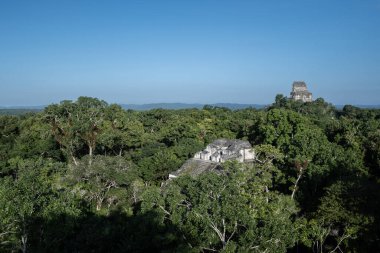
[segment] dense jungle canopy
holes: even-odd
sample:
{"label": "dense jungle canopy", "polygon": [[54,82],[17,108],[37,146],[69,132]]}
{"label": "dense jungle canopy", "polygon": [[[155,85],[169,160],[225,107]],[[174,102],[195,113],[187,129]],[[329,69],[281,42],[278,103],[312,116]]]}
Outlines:
{"label": "dense jungle canopy", "polygon": [[[320,98],[310,103],[294,102],[281,95],[277,95],[274,103],[266,108],[233,110],[221,107],[206,106],[202,109],[132,111],[95,98],[85,97],[50,105],[41,112],[13,116],[7,115],[0,116],[0,252],[287,252],[380,252],[380,109],[361,109],[347,105],[340,111]],[[257,155],[254,163],[225,162],[221,173],[208,172],[196,177],[184,176],[168,181],[169,172],[176,170],[189,158],[217,138],[241,139],[250,141]]]}

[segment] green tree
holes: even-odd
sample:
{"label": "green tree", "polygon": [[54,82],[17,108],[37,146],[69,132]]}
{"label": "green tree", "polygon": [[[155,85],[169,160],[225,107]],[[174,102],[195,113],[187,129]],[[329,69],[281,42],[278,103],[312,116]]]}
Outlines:
{"label": "green tree", "polygon": [[103,146],[113,154],[122,155],[123,151],[134,149],[141,147],[144,141],[145,132],[143,124],[139,120],[134,114],[127,112],[117,105],[110,105],[105,112],[105,120],[102,125],[102,131],[99,136],[99,144]]}
{"label": "green tree", "polygon": [[14,143],[14,147],[12,152],[13,156],[19,156],[25,159],[30,158],[48,157],[56,160],[60,160],[62,155],[56,142],[49,132],[50,132],[50,126],[43,122],[42,116],[41,114],[37,114],[22,119],[19,125],[20,133],[16,139]]}
{"label": "green tree", "polygon": [[[45,115],[46,119],[51,125],[52,129],[52,133],[58,142],[65,150],[72,159],[75,164],[77,164],[76,155],[82,145],[86,145],[88,149],[88,153],[91,159],[96,146],[101,125],[104,119],[104,111],[107,106],[106,102],[94,98],[86,97],[79,97],[76,102],[68,101],[62,101],[59,105],[55,104],[48,106],[45,110]],[[90,158],[88,162],[92,162]]]}
{"label": "green tree", "polygon": [[44,230],[44,224],[40,220],[46,220],[55,215],[64,214],[77,215],[81,212],[76,206],[75,199],[71,198],[69,193],[57,191],[54,186],[54,177],[51,176],[62,169],[62,164],[42,159],[34,160],[12,159],[11,166],[17,167],[17,176],[14,180],[10,177],[3,178],[0,182],[0,235],[0,249],[6,251],[19,251],[24,252],[36,250],[37,241],[43,236],[40,232]]}
{"label": "green tree", "polygon": [[178,226],[188,244],[201,251],[249,251],[258,252],[267,251],[286,252],[287,248],[294,245],[296,239],[293,235],[296,231],[292,218],[296,211],[294,203],[291,199],[276,192],[267,192],[263,190],[268,180],[266,176],[254,167],[246,167],[234,163],[226,165],[226,170],[218,174],[212,172],[201,175],[197,178],[181,177],[169,183],[161,194],[156,190],[147,191],[143,197],[143,210],[157,209],[172,224]]}
{"label": "green tree", "polygon": [[8,160],[13,156],[12,151],[15,144],[15,140],[19,134],[20,130],[19,129],[19,118],[12,116],[0,116],[0,178],[10,173],[11,169],[9,166]]}
{"label": "green tree", "polygon": [[181,166],[181,162],[175,154],[168,149],[163,150],[159,151],[152,156],[143,158],[139,161],[138,165],[140,174],[142,178],[146,181],[155,182],[162,180],[166,180],[168,176],[169,172],[173,171],[177,169]]}
{"label": "green tree", "polygon": [[135,177],[133,176],[132,169],[133,165],[122,157],[111,157],[98,155],[93,157],[93,162],[89,163],[88,161],[91,157],[86,156],[79,161],[77,165],[69,165],[66,180],[70,188],[74,190],[78,196],[82,197],[91,203],[94,203],[96,211],[100,211],[106,203],[106,211],[108,211],[115,206],[122,206],[126,203],[128,208],[128,201],[125,201],[128,197],[127,189],[130,185]]}

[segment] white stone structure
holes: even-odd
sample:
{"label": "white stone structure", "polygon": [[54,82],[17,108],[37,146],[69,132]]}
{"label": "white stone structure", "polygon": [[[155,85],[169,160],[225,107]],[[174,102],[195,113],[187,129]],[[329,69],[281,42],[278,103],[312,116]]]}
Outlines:
{"label": "white stone structure", "polygon": [[212,143],[207,146],[204,150],[196,153],[193,159],[198,159],[202,160],[215,162],[222,163],[228,160],[236,160],[240,162],[244,162],[251,161],[255,158],[255,155],[251,145],[248,141],[236,140],[218,139]]}
{"label": "white stone structure", "polygon": [[312,102],[312,93],[311,93],[308,91],[306,83],[303,81],[296,81],[294,82],[293,83],[292,91],[290,94],[290,98],[296,101],[301,100],[299,101],[306,102]]}

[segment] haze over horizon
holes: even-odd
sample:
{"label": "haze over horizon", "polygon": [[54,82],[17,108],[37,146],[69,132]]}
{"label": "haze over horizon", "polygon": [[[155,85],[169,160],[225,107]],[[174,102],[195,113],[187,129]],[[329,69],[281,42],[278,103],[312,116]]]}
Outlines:
{"label": "haze over horizon", "polygon": [[276,94],[289,95],[293,80],[304,80],[315,98],[321,97],[334,104],[380,104],[380,0],[316,1],[180,1],[72,1],[1,1],[0,7],[0,106],[29,106],[44,105],[82,96],[90,96],[105,100],[110,103],[137,104],[172,102],[209,104],[218,103],[268,104],[273,102]]}

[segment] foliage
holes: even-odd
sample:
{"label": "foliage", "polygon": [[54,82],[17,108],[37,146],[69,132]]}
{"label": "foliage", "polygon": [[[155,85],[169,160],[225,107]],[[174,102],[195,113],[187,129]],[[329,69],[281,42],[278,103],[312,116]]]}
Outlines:
{"label": "foliage", "polygon": [[[378,210],[380,203],[380,110],[359,108],[347,105],[340,111],[320,98],[310,103],[301,103],[277,94],[274,104],[260,110],[252,109],[232,110],[222,107],[206,106],[202,109],[127,111],[116,105],[95,98],[80,97],[75,101],[66,101],[48,106],[43,112],[15,116],[0,115],[0,252],[320,252],[378,252],[380,248],[380,216]],[[217,138],[224,138],[248,140],[253,146],[255,160],[248,164],[225,162],[217,170],[204,173],[196,177],[182,176],[168,181],[168,174],[176,170],[197,152]]]}
{"label": "foliage", "polygon": [[224,251],[234,250],[259,252],[266,251],[281,251],[286,252],[286,248],[295,244],[295,238],[290,235],[296,232],[292,217],[297,212],[294,203],[287,196],[274,192],[268,192],[264,190],[268,181],[267,174],[261,173],[260,168],[242,166],[238,164],[227,164],[222,174],[207,173],[196,179],[187,177],[181,178],[170,184],[163,190],[162,195],[153,198],[149,196],[144,198],[144,209],[155,208],[162,213],[164,219],[177,226],[186,238],[186,242],[199,250]]}
{"label": "foliage", "polygon": [[128,202],[127,187],[131,184],[133,179],[132,168],[132,164],[123,158],[118,156],[114,157],[98,156],[94,157],[91,163],[87,162],[90,158],[86,156],[79,161],[77,165],[69,165],[67,172],[66,180],[67,182],[76,194],[88,201],[95,204],[97,211],[100,211],[105,204],[108,210],[112,207],[120,205],[124,202]]}

